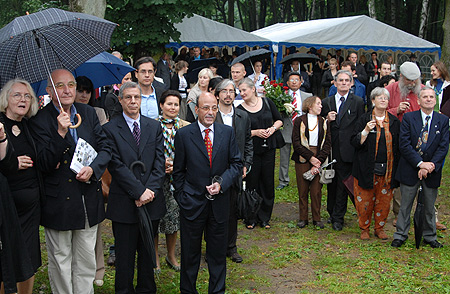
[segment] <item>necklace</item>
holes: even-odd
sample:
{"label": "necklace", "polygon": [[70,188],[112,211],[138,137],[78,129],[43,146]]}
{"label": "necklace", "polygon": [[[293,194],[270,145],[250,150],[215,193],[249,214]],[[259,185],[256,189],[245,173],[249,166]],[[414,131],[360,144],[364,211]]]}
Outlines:
{"label": "necklace", "polygon": [[318,118],[317,116],[317,119],[316,124],[313,129],[310,129],[308,128],[311,133],[313,131],[317,128],[318,124],[318,120],[319,122]]}
{"label": "necklace", "polygon": [[255,103],[253,105],[249,103],[246,103],[251,107],[255,107],[258,103],[259,99],[258,101],[258,98],[257,98]]}

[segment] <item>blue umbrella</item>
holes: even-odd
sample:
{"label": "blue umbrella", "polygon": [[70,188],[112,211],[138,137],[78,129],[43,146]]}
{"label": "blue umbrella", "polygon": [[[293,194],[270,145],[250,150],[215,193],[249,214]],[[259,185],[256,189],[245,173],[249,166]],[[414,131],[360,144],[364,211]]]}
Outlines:
{"label": "blue umbrella", "polygon": [[[95,89],[106,85],[120,84],[124,76],[135,69],[127,63],[107,52],[103,52],[88,60],[77,68],[72,72],[75,77],[82,76],[88,77],[93,83]],[[46,94],[47,81],[46,79],[39,82],[33,83],[32,86],[37,96],[44,95]]]}

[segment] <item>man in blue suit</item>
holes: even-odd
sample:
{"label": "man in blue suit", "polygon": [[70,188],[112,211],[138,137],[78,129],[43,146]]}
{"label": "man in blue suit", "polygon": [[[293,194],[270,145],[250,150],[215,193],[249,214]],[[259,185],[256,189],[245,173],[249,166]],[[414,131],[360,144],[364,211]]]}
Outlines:
{"label": "man in blue suit", "polygon": [[429,245],[433,248],[440,248],[444,246],[436,240],[436,227],[434,206],[441,180],[443,164],[449,147],[449,121],[448,117],[433,111],[436,101],[435,93],[433,89],[429,87],[425,87],[420,90],[418,101],[421,110],[410,112],[405,114],[401,125],[399,141],[401,156],[397,171],[396,178],[401,184],[400,186],[402,198],[396,226],[397,230],[394,234],[394,239],[391,245],[394,247],[400,247],[407,239],[410,226],[410,215],[414,199],[419,188],[421,185],[424,196],[424,213],[425,217],[423,225],[423,235],[424,243]]}
{"label": "man in blue suit", "polygon": [[[181,264],[180,287],[181,293],[198,293],[196,289],[196,281],[200,264],[202,236],[204,232],[206,244],[206,254],[210,276],[208,293],[225,293],[227,237],[230,200],[229,195],[229,189],[238,177],[241,176],[243,167],[233,128],[222,124],[214,123],[218,109],[217,100],[211,93],[202,93],[199,97],[195,109],[198,116],[198,121],[178,130],[175,139],[175,155],[173,173],[173,181],[175,189],[175,198],[180,207],[181,255]],[[221,183],[212,183],[212,178],[219,175],[222,179]],[[212,195],[212,200],[207,199],[208,195]]]}

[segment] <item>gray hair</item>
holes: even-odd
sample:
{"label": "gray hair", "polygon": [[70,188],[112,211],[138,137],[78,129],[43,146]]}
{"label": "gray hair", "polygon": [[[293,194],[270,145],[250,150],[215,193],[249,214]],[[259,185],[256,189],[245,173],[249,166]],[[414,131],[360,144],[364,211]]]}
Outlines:
{"label": "gray hair", "polygon": [[344,70],[339,70],[335,76],[334,79],[334,81],[337,81],[338,76],[341,74],[347,74],[349,76],[351,83],[353,80],[353,76],[351,72]]}
{"label": "gray hair", "polygon": [[386,96],[388,99],[389,101],[390,97],[390,94],[388,90],[382,87],[375,87],[370,94],[370,99],[373,100],[377,97],[381,96],[382,95]]}
{"label": "gray hair", "polygon": [[215,93],[214,93],[216,97],[219,97],[219,93],[224,89],[228,87],[229,85],[233,85],[234,90],[235,90],[235,86],[233,81],[229,79],[224,79],[217,85],[215,89]]}
{"label": "gray hair", "polygon": [[428,90],[433,90],[434,92],[434,89],[429,86],[425,86],[420,89],[418,97],[420,98],[423,91]]}
{"label": "gray hair", "polygon": [[250,88],[255,87],[255,86],[254,82],[249,78],[247,77],[245,78],[240,81],[238,86],[239,86],[243,84],[244,84],[250,87]]}
{"label": "gray hair", "polygon": [[118,96],[121,98],[123,98],[123,93],[126,89],[135,88],[139,89],[140,94],[142,95],[142,91],[141,88],[138,83],[130,81],[125,83],[120,87],[119,94]]}
{"label": "gray hair", "polygon": [[12,79],[5,84],[0,93],[0,112],[5,112],[7,107],[8,107],[8,98],[11,93],[11,90],[14,85],[18,83],[21,84],[25,85],[32,98],[31,99],[30,103],[30,107],[28,111],[25,116],[29,118],[35,115],[39,109],[38,101],[34,91],[31,86],[26,80],[20,79]]}

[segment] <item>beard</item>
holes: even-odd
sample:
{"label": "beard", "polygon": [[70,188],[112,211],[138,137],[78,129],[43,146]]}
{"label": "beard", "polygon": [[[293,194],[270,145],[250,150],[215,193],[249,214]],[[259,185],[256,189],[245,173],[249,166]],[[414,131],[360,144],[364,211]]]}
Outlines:
{"label": "beard", "polygon": [[415,82],[414,85],[410,85],[405,83],[405,78],[403,77],[401,77],[399,83],[399,89],[401,94],[401,98],[405,98],[411,93],[416,94],[414,95],[418,96],[421,88],[420,80],[418,78]]}

